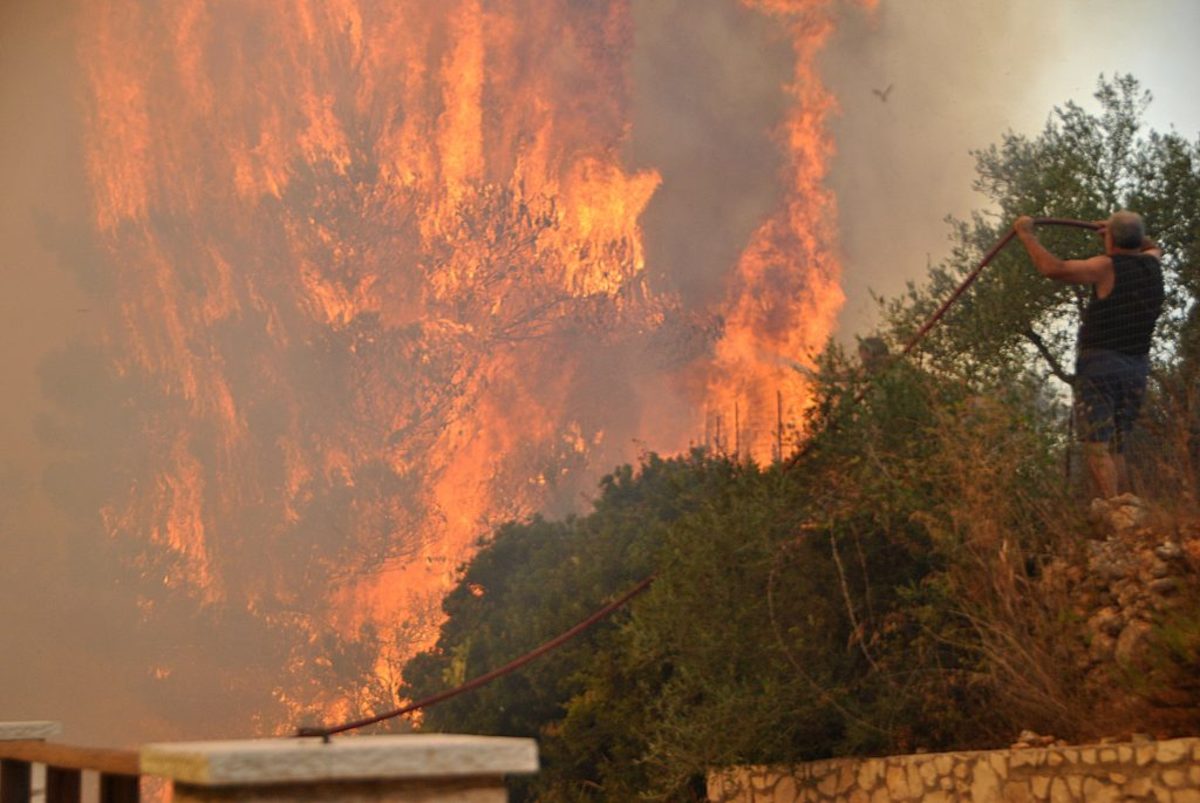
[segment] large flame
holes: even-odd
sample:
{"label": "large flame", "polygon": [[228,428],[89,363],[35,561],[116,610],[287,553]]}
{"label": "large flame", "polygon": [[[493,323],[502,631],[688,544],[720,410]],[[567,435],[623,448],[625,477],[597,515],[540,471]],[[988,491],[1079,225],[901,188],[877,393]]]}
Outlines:
{"label": "large flame", "polygon": [[743,0],[747,4],[779,19],[787,29],[795,49],[794,80],[786,89],[793,101],[780,137],[789,156],[786,171],[788,191],[781,207],[759,226],[733,272],[726,304],[724,336],[718,343],[709,375],[708,403],[734,435],[722,438],[753,457],[786,456],[790,434],[785,422],[797,422],[810,401],[808,374],[795,366],[808,364],[829,338],[844,300],[837,248],[837,212],[834,194],[823,184],[835,149],[826,131],[828,117],[837,110],[836,100],[824,89],[816,73],[816,56],[834,29],[834,3],[805,0]]}
{"label": "large flame", "polygon": [[[660,185],[655,171],[629,171],[620,158],[630,130],[628,65],[633,36],[629,0],[449,0],[237,2],[84,0],[80,58],[87,69],[87,161],[97,233],[106,256],[108,313],[101,350],[145,438],[111,461],[117,485],[101,512],[109,536],[156,551],[157,559],[136,561],[148,581],[207,604],[244,606],[268,623],[297,622],[313,638],[332,627],[351,639],[366,625],[384,633],[436,600],[489,525],[579,494],[602,471],[633,456],[634,441],[669,453],[703,437],[705,409],[737,421],[742,452],[765,460],[807,402],[804,378],[792,366],[823,346],[841,303],[834,200],[822,183],[831,152],[824,121],[835,105],[815,77],[814,58],[830,30],[836,4],[827,0],[747,0],[746,5],[778,18],[795,45],[792,109],[779,139],[787,167],[785,196],[732,269],[722,310],[684,310],[673,294],[649,289],[639,217]],[[719,337],[681,362],[644,359],[662,329],[696,314],[723,321]],[[392,640],[375,668],[381,676],[430,637],[436,617]],[[284,685],[278,695],[297,705],[323,704],[320,695]]]}

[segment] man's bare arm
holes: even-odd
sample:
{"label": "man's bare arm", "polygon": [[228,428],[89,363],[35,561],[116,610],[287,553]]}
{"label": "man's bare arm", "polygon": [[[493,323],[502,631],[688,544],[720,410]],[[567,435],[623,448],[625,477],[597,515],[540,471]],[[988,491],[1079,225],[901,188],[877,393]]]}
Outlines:
{"label": "man's bare arm", "polygon": [[1042,275],[1055,280],[1077,284],[1094,284],[1103,281],[1112,263],[1108,256],[1101,255],[1084,260],[1062,260],[1047,250],[1038,240],[1034,231],[1033,218],[1022,215],[1014,224],[1014,229],[1021,242],[1026,249],[1035,267]]}

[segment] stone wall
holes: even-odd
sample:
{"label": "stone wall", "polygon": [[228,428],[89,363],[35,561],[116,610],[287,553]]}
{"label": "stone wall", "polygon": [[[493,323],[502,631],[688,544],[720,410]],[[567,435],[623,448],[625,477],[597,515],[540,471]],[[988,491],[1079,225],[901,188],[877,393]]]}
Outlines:
{"label": "stone wall", "polygon": [[715,803],[798,803],[802,801],[847,801],[851,803],[885,803],[889,801],[969,801],[973,803],[1047,801],[1054,803],[1104,803],[1108,801],[1156,801],[1160,803],[1200,803],[1200,738],[1160,741],[916,755],[870,759],[836,759],[807,763],[788,770],[765,768],[741,768],[709,774],[708,798]]}

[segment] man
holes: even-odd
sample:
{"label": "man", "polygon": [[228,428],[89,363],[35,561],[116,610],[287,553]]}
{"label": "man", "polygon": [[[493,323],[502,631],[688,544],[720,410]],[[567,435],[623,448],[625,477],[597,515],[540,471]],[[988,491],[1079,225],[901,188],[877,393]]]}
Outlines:
{"label": "man", "polygon": [[1160,248],[1145,235],[1142,217],[1124,209],[1100,224],[1105,253],[1084,260],[1062,260],[1049,252],[1036,238],[1033,218],[1022,215],[1013,226],[1038,271],[1051,279],[1076,284],[1092,284],[1092,297],[1084,313],[1079,333],[1076,372],[1076,406],[1089,474],[1102,499],[1116,497],[1127,481],[1123,456],[1124,439],[1133,425],[1145,393],[1149,367],[1148,355],[1155,324],[1162,310],[1164,295]]}

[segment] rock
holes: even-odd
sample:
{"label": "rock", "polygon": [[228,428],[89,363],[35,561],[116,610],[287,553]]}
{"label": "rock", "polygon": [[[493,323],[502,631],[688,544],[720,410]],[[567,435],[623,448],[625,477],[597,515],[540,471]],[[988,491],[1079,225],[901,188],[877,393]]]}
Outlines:
{"label": "rock", "polygon": [[1050,746],[1056,741],[1056,737],[1051,735],[1041,735],[1029,729],[1023,729],[1020,732],[1015,743],[1012,745],[1012,749],[1037,748]]}
{"label": "rock", "polygon": [[1154,549],[1154,554],[1163,561],[1180,561],[1184,559],[1184,553],[1180,545],[1172,541],[1167,541]]}
{"label": "rock", "polygon": [[1182,548],[1188,561],[1194,566],[1200,563],[1200,539],[1191,539],[1183,544]]}
{"label": "rock", "polygon": [[1114,656],[1119,663],[1128,664],[1143,654],[1145,645],[1151,628],[1149,624],[1139,621],[1133,621],[1128,623],[1117,640],[1114,650]]}
{"label": "rock", "polygon": [[1179,582],[1177,578],[1171,577],[1165,577],[1151,581],[1148,585],[1150,591],[1160,596],[1170,596],[1176,593],[1179,589]]}
{"label": "rock", "polygon": [[1171,568],[1164,560],[1158,559],[1151,563],[1148,569],[1148,572],[1151,578],[1164,578],[1168,576],[1173,572]]}
{"label": "rock", "polygon": [[1103,633],[1112,637],[1118,637],[1124,625],[1119,611],[1114,607],[1106,606],[1095,613],[1088,621],[1088,627],[1094,633]]}
{"label": "rock", "polygon": [[1089,521],[1101,528],[1116,535],[1143,526],[1149,518],[1149,512],[1144,502],[1138,497],[1132,494],[1123,494],[1106,500],[1093,499],[1089,511]]}
{"label": "rock", "polygon": [[1101,632],[1094,635],[1088,647],[1088,660],[1093,664],[1103,663],[1111,659],[1115,652],[1118,640],[1113,637]]}
{"label": "rock", "polygon": [[[1063,600],[1060,608],[1072,631],[1069,665],[1082,674],[1083,687],[1099,695],[1104,716],[1125,716],[1124,721],[1137,722],[1141,711],[1187,723],[1200,722],[1200,681],[1187,694],[1156,696],[1147,688],[1136,694],[1114,688],[1114,679],[1121,677],[1123,667],[1140,673],[1153,669],[1149,647],[1153,638],[1152,623],[1163,619],[1172,609],[1194,605],[1200,590],[1200,517],[1174,522],[1169,530],[1149,524],[1160,516],[1135,496],[1093,502],[1092,512],[1102,532],[1098,538],[1075,542],[1077,547],[1048,559],[1032,582],[1044,598]],[[1055,740],[1044,741],[1033,731],[1023,731],[1013,739],[1015,749],[1029,748],[1031,753]],[[1184,687],[1178,679],[1157,678],[1169,686]],[[1150,683],[1156,692],[1160,684]]]}
{"label": "rock", "polygon": [[1098,561],[1093,570],[1100,579],[1112,583],[1120,581],[1136,574],[1136,569],[1129,561],[1110,558],[1105,558],[1104,560]]}

